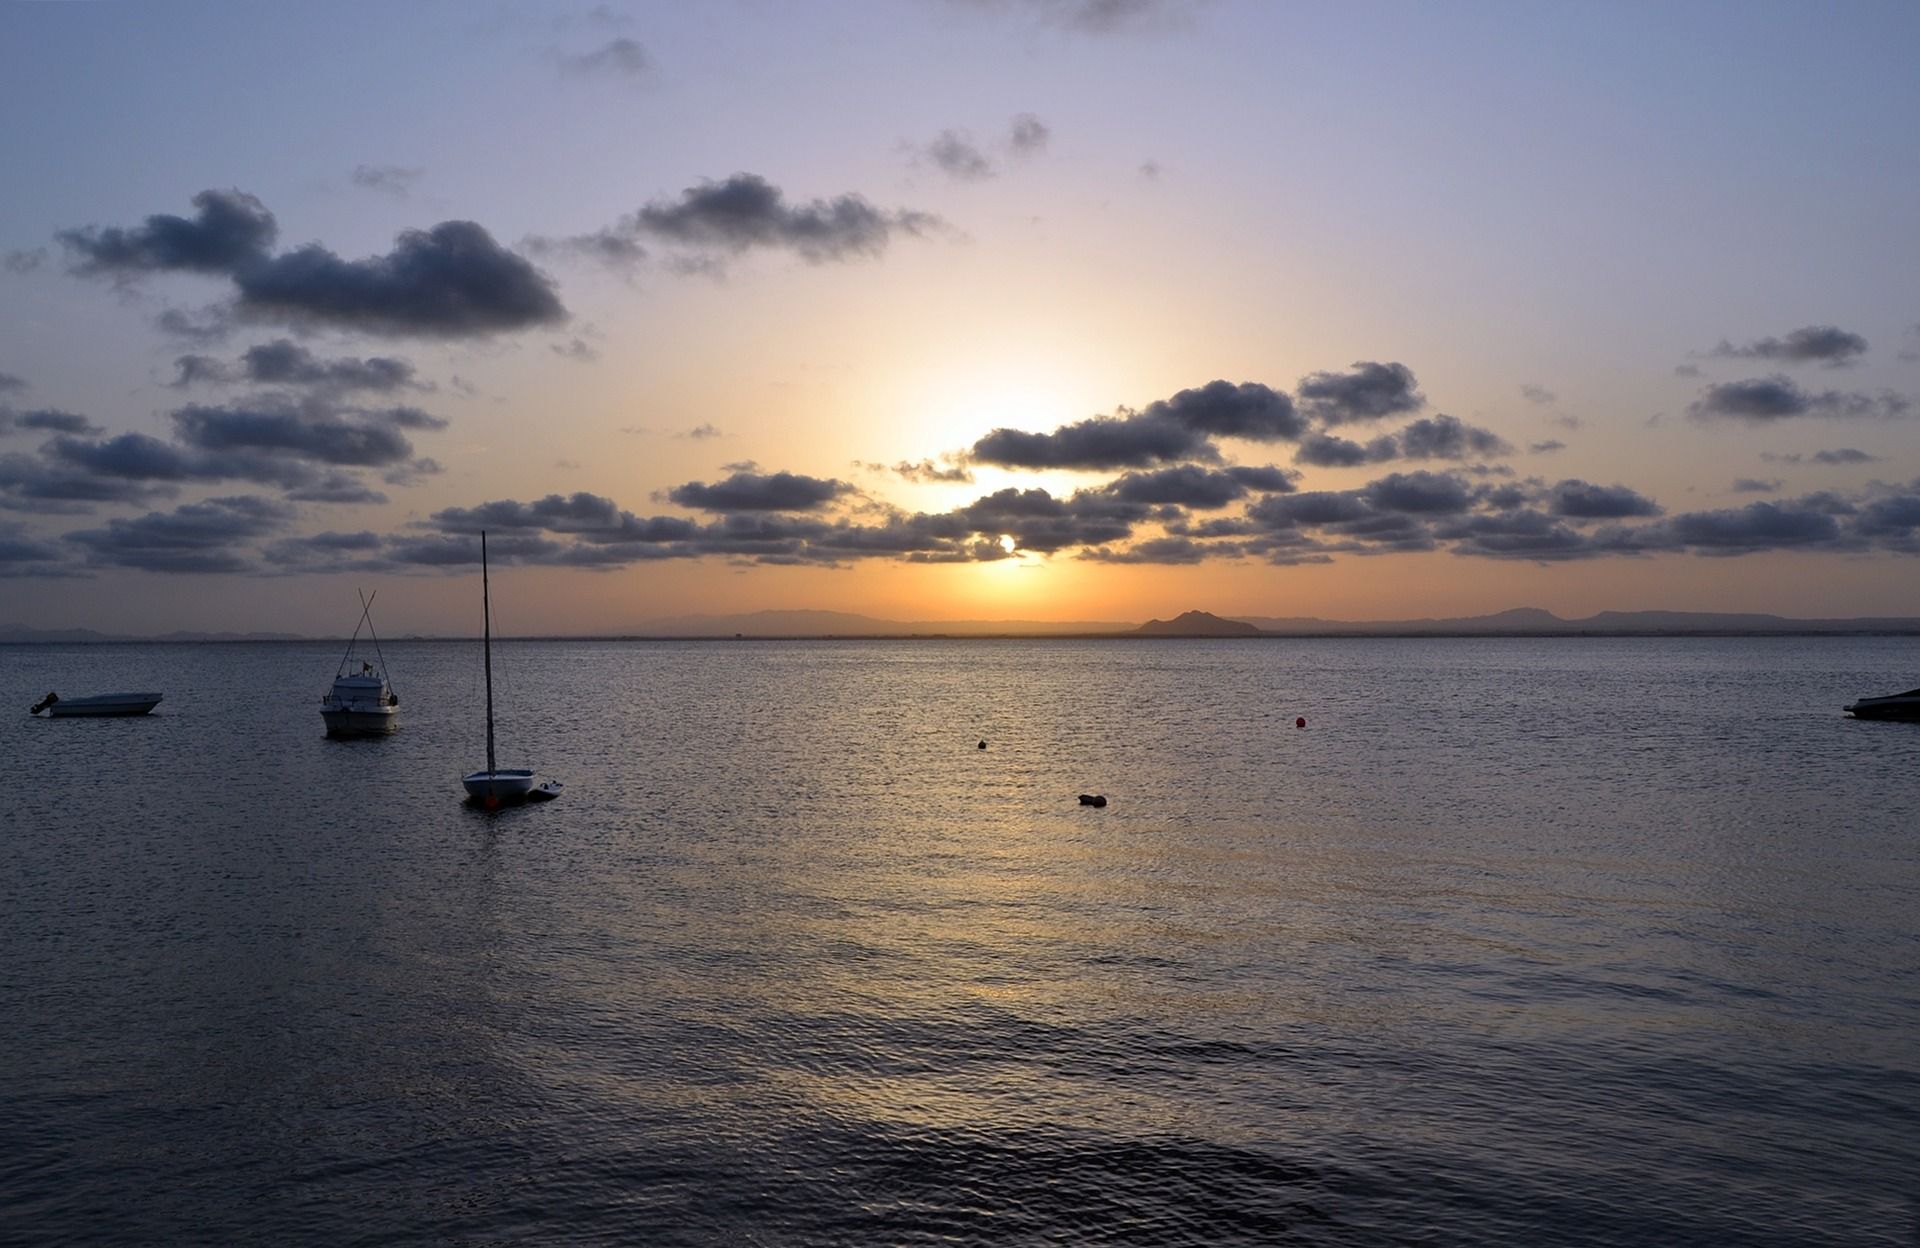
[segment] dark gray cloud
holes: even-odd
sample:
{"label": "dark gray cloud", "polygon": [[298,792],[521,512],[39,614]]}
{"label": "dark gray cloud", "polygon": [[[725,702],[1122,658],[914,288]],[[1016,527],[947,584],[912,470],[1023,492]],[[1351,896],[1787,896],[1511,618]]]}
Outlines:
{"label": "dark gray cloud", "polygon": [[1232,383],[1217,379],[1199,387],[1182,390],[1170,398],[1149,404],[1140,414],[1149,418],[1164,416],[1199,434],[1264,442],[1297,439],[1306,432],[1306,424],[1287,395],[1260,383]]}
{"label": "dark gray cloud", "polygon": [[1538,454],[1551,453],[1566,449],[1566,443],[1553,439],[1529,444],[1529,453]]}
{"label": "dark gray cloud", "polygon": [[724,436],[720,430],[708,421],[674,436],[692,440],[708,440]]}
{"label": "dark gray cloud", "polygon": [[1052,433],[1039,434],[1004,428],[995,429],[974,443],[969,455],[976,462],[1016,468],[1098,470],[1137,468],[1195,460],[1214,462],[1220,457],[1208,436],[1177,421],[1170,416],[1130,413],[1120,416],[1097,416],[1061,427]]}
{"label": "dark gray cloud", "polygon": [[632,79],[643,77],[651,67],[651,60],[643,46],[632,38],[618,37],[588,53],[576,55],[561,55],[560,60],[561,69],[570,74],[580,76]]}
{"label": "dark gray cloud", "polygon": [[1189,21],[1193,10],[1192,0],[949,0],[957,6],[993,13],[1020,13],[1041,24],[1087,35],[1109,35],[1174,27]]}
{"label": "dark gray cloud", "polygon": [[69,551],[56,543],[32,536],[19,522],[0,520],[0,578],[51,577],[73,575]]}
{"label": "dark gray cloud", "polygon": [[1365,444],[1331,434],[1317,432],[1304,437],[1294,457],[1296,463],[1322,467],[1352,467],[1389,461],[1399,456],[1399,445],[1391,435],[1376,438]]}
{"label": "dark gray cloud", "polygon": [[355,167],[350,176],[353,185],[368,190],[404,199],[424,173],[424,169],[389,165],[369,165],[363,164]]}
{"label": "dark gray cloud", "polygon": [[241,314],[253,319],[364,332],[446,338],[477,337],[562,323],[568,318],[550,279],[522,257],[499,246],[484,228],[471,221],[446,221],[427,230],[404,231],[389,254],[350,262],[317,245],[306,246],[234,272]]}
{"label": "dark gray cloud", "polygon": [[1473,504],[1474,495],[1470,486],[1459,476],[1419,470],[1407,473],[1392,473],[1361,488],[1361,496],[1381,511],[1421,514],[1451,514],[1467,510]]}
{"label": "dark gray cloud", "polygon": [[416,409],[403,407],[373,411],[340,411],[274,404],[243,406],[188,405],[171,414],[178,438],[187,447],[205,451],[249,451],[343,467],[386,467],[408,462],[415,450],[401,429],[434,428],[444,423]]}
{"label": "dark gray cloud", "polygon": [[1869,344],[1861,335],[1827,325],[1805,327],[1793,330],[1783,337],[1765,337],[1737,347],[1724,339],[1705,355],[1715,358],[1765,359],[1793,364],[1818,363],[1828,367],[1841,367],[1852,363],[1867,352]]}
{"label": "dark gray cloud", "polygon": [[1328,426],[1352,422],[1373,420],[1418,411],[1427,401],[1419,392],[1414,374],[1403,364],[1360,361],[1347,373],[1318,372],[1302,379],[1295,391],[1301,406]]}
{"label": "dark gray cloud", "polygon": [[1496,457],[1512,454],[1514,448],[1497,434],[1485,429],[1469,425],[1450,415],[1443,414],[1412,422],[1397,434],[1401,456],[1408,459],[1433,459],[1460,460],[1472,457]]}
{"label": "dark gray cloud", "polygon": [[916,462],[902,461],[889,467],[883,464],[863,465],[875,471],[891,472],[908,481],[919,483],[971,483],[974,479],[972,472],[963,464],[937,464],[930,458]]}
{"label": "dark gray cloud", "polygon": [[1115,498],[1126,502],[1145,504],[1169,504],[1203,510],[1215,510],[1245,497],[1256,489],[1266,492],[1285,492],[1293,489],[1292,480],[1278,468],[1211,470],[1191,465],[1184,465],[1155,471],[1127,473],[1103,487]]}
{"label": "dark gray cloud", "polygon": [[1529,508],[1493,514],[1479,514],[1455,519],[1437,527],[1435,537],[1450,544],[1453,553],[1497,559],[1518,559],[1545,562],[1590,558],[1603,553],[1592,537],[1575,529],[1560,520]]}
{"label": "dark gray cloud", "polygon": [[1553,486],[1549,494],[1551,509],[1554,515],[1581,520],[1658,516],[1664,510],[1650,499],[1623,485],[1605,486],[1594,485],[1579,479],[1565,479]]}
{"label": "dark gray cloud", "polygon": [[896,235],[920,237],[944,225],[936,216],[918,211],[881,211],[857,193],[789,205],[782,190],[756,174],[738,173],[720,182],[705,182],[685,190],[677,200],[656,201],[624,220],[618,232],[628,235],[644,234],[685,247],[735,253],[754,248],[786,249],[814,263],[880,255]]}
{"label": "dark gray cloud", "polygon": [[1735,478],[1730,486],[1733,493],[1776,493],[1785,483],[1778,479]]}
{"label": "dark gray cloud", "polygon": [[208,308],[196,313],[177,308],[167,308],[155,316],[154,325],[161,332],[184,343],[202,346],[212,346],[223,342],[233,335],[233,325],[220,308]]}
{"label": "dark gray cloud", "polygon": [[1171,536],[1144,540],[1124,550],[1092,548],[1082,552],[1080,558],[1099,562],[1127,565],[1139,564],[1194,565],[1211,558],[1234,557],[1245,553],[1242,544],[1233,542],[1198,542],[1186,536]]}
{"label": "dark gray cloud", "polygon": [[263,262],[278,230],[275,218],[256,197],[236,190],[208,189],[191,200],[197,211],[192,219],[165,214],[150,215],[142,226],[130,228],[91,226],[61,231],[55,236],[73,258],[74,271],[88,275],[103,275],[129,279],[151,273],[178,271],[228,273]]}
{"label": "dark gray cloud", "polygon": [[1768,377],[1708,385],[1688,408],[1689,417],[1698,421],[1732,419],[1755,425],[1802,417],[1899,419],[1910,414],[1913,404],[1907,397],[1886,390],[1877,395],[1829,390],[1815,393],[1806,391],[1790,378],[1777,374]]}
{"label": "dark gray cloud", "polygon": [[1644,534],[1654,542],[1664,538],[1672,546],[1709,554],[1741,554],[1816,546],[1842,545],[1843,533],[1840,518],[1816,495],[1813,501],[1757,502],[1740,509],[1689,513],[1675,516]]}
{"label": "dark gray cloud", "polygon": [[48,514],[86,514],[98,504],[123,504],[146,505],[175,494],[178,488],[168,483],[98,474],[84,465],[67,462],[44,447],[36,454],[11,453],[0,455],[0,509]]}
{"label": "dark gray cloud", "polygon": [[920,156],[934,165],[950,177],[960,181],[978,181],[993,177],[995,173],[994,165],[964,132],[949,129],[942,132],[918,151]]}
{"label": "dark gray cloud", "polygon": [[973,461],[1015,468],[1102,470],[1140,468],[1191,461],[1214,463],[1221,458],[1212,438],[1225,437],[1267,442],[1300,437],[1306,425],[1287,396],[1259,383],[1233,383],[1219,379],[1154,402],[1140,411],[1088,418],[1044,434],[999,428],[977,440],[970,453]]}
{"label": "dark gray cloud", "polygon": [[90,564],[163,572],[230,573],[254,570],[259,566],[245,544],[285,528],[297,514],[289,505],[253,495],[210,499],[178,507],[168,513],[152,512],[134,519],[111,519],[105,527],[68,533],[65,539],[83,548]]}
{"label": "dark gray cloud", "polygon": [[1051,130],[1040,118],[1030,113],[1022,113],[1015,116],[1009,125],[1008,146],[1017,155],[1032,155],[1044,150],[1050,142]]}
{"label": "dark gray cloud", "polygon": [[1877,462],[1882,458],[1854,448],[1835,448],[1816,452],[1811,456],[1814,462],[1827,465],[1846,465]]}
{"label": "dark gray cloud", "polygon": [[23,378],[10,373],[0,372],[0,394],[16,394],[23,393],[32,387]]}
{"label": "dark gray cloud", "polygon": [[339,471],[328,471],[320,474],[308,483],[289,490],[286,496],[291,501],[324,503],[342,505],[371,504],[386,504],[389,500],[388,495],[367,485],[362,479],[350,473]]}
{"label": "dark gray cloud", "polygon": [[680,505],[701,510],[724,512],[815,511],[844,496],[856,492],[853,486],[835,479],[822,479],[786,472],[765,475],[749,472],[738,472],[713,485],[692,481],[666,492],[667,499]]}
{"label": "dark gray cloud", "polygon": [[263,385],[294,386],[341,393],[359,390],[375,392],[432,388],[417,381],[415,367],[407,360],[388,357],[322,359],[290,339],[282,338],[250,347],[233,366],[208,356],[195,354],[177,356],[174,388],[185,388],[198,384],[220,384],[244,381]]}
{"label": "dark gray cloud", "polygon": [[94,434],[100,431],[89,419],[81,415],[57,409],[18,410],[0,403],[0,437],[15,432],[28,431],[73,434]]}

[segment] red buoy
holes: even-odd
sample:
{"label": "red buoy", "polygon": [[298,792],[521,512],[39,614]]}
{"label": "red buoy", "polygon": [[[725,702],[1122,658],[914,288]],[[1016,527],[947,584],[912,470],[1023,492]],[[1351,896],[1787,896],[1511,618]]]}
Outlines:
{"label": "red buoy", "polygon": [[1304,729],[1308,723],[1304,717],[1297,717],[1295,723],[1296,729]]}

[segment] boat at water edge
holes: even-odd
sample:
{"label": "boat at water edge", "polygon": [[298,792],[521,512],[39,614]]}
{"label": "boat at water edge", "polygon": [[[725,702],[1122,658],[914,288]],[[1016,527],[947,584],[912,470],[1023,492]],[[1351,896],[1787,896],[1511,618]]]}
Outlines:
{"label": "boat at water edge", "polygon": [[483,648],[486,677],[486,740],[487,768],[462,776],[462,783],[470,799],[493,811],[502,805],[558,796],[561,787],[556,781],[537,786],[534,772],[526,769],[502,769],[497,766],[496,754],[491,655],[490,598],[486,549],[486,532],[480,533],[483,580]]}
{"label": "boat at water edge", "polygon": [[1844,711],[1860,719],[1920,721],[1920,687],[1898,694],[1860,698],[1854,703],[1843,707]]}
{"label": "boat at water edge", "polygon": [[[321,713],[329,737],[377,736],[393,732],[398,726],[398,697],[392,692],[386,668],[370,618],[371,603],[377,596],[377,590],[373,596],[362,596],[363,613],[344,655],[329,693],[321,698]],[[376,662],[359,661],[358,670],[353,670],[354,650],[361,627],[366,627],[375,649]]]}
{"label": "boat at water edge", "polygon": [[110,693],[63,699],[53,692],[49,692],[44,699],[30,708],[30,713],[38,715],[43,712],[49,717],[120,717],[146,715],[164,698],[161,692]]}

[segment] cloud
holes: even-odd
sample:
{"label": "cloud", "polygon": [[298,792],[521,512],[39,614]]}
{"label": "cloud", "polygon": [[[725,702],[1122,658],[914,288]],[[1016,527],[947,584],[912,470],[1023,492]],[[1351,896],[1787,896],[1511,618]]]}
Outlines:
{"label": "cloud", "polygon": [[372,411],[299,407],[274,403],[227,407],[188,405],[171,414],[178,438],[185,446],[205,451],[249,451],[338,466],[383,467],[404,463],[413,457],[413,447],[401,429],[439,427],[445,423],[417,409],[403,407]]}
{"label": "cloud", "polygon": [[84,416],[56,409],[41,409],[20,411],[0,403],[0,437],[14,432],[35,431],[72,434],[95,434],[100,429]]}
{"label": "cloud", "polygon": [[1529,453],[1538,454],[1552,453],[1566,449],[1566,443],[1550,439],[1542,442],[1530,443],[1528,449]]}
{"label": "cloud", "polygon": [[1044,25],[1061,28],[1075,33],[1098,36],[1171,27],[1183,24],[1191,18],[1192,5],[1186,0],[952,0],[958,5],[986,12],[1023,12]]}
{"label": "cloud", "polygon": [[1731,491],[1737,493],[1776,493],[1784,483],[1778,479],[1765,480],[1750,478],[1735,478],[1731,485]]}
{"label": "cloud", "polygon": [[1674,546],[1711,554],[1738,554],[1838,543],[1843,536],[1839,519],[1822,504],[1798,500],[1789,503],[1757,502],[1741,509],[1699,512],[1674,516],[1647,536],[1656,539],[1664,537]]}
{"label": "cloud", "polygon": [[1137,173],[1144,180],[1150,182],[1157,182],[1161,176],[1163,171],[1160,163],[1156,160],[1148,159],[1138,166]]}
{"label": "cloud", "polygon": [[1348,373],[1317,372],[1302,379],[1295,391],[1301,406],[1328,426],[1377,419],[1419,410],[1427,400],[1418,392],[1414,373],[1401,363],[1355,362]]}
{"label": "cloud", "polygon": [[1061,427],[1052,433],[1039,434],[1003,428],[993,430],[974,443],[969,456],[976,462],[1016,468],[1103,470],[1146,467],[1189,460],[1216,461],[1219,453],[1207,436],[1164,414],[1127,413],[1121,416],[1096,416]]}
{"label": "cloud", "polygon": [[1436,459],[1459,460],[1474,456],[1496,457],[1513,453],[1513,447],[1492,431],[1466,424],[1453,416],[1442,414],[1412,422],[1397,435],[1401,456],[1410,459]]}
{"label": "cloud", "polygon": [[19,522],[0,521],[0,578],[42,577],[71,575],[69,552],[55,543],[31,536]]}
{"label": "cloud", "polygon": [[128,280],[150,273],[177,271],[226,274],[263,261],[279,230],[275,218],[256,197],[236,190],[209,189],[194,196],[192,203],[198,211],[193,219],[164,214],[149,215],[142,226],[131,228],[91,226],[60,231],[56,237],[74,259],[73,271],[85,275],[105,275]]}
{"label": "cloud", "polygon": [[48,254],[44,248],[37,247],[29,249],[12,249],[0,254],[0,269],[19,275],[23,275],[38,270],[47,262]]}
{"label": "cloud", "polygon": [[643,46],[631,38],[618,37],[591,52],[578,55],[562,55],[559,62],[563,71],[574,76],[636,79],[644,76],[651,67],[651,60]]}
{"label": "cloud", "polygon": [[1259,383],[1233,383],[1219,379],[1154,402],[1138,412],[1123,409],[1119,415],[1091,417],[1043,434],[998,428],[976,441],[969,455],[977,462],[1032,469],[1057,468],[1096,470],[1139,468],[1189,461],[1213,463],[1220,459],[1214,436],[1266,442],[1297,438],[1306,427],[1288,396]]}
{"label": "cloud", "polygon": [[1876,462],[1882,458],[1850,447],[1816,451],[1812,456],[1814,462],[1827,465],[1847,465]]}
{"label": "cloud", "polygon": [[1322,467],[1351,467],[1388,461],[1398,457],[1400,447],[1392,436],[1382,436],[1365,445],[1355,441],[1324,433],[1313,433],[1304,438],[1294,457],[1296,463]]}
{"label": "cloud", "polygon": [[1565,479],[1556,484],[1550,492],[1551,510],[1556,515],[1580,520],[1657,516],[1664,511],[1656,503],[1624,485],[1597,486],[1578,479]]}
{"label": "cloud", "polygon": [[183,342],[206,346],[223,342],[232,335],[233,327],[223,311],[218,308],[202,309],[198,314],[175,308],[168,308],[160,312],[154,319],[155,327],[162,332]]}
{"label": "cloud", "polygon": [[283,338],[249,348],[232,368],[205,355],[182,355],[175,360],[177,373],[173,388],[185,388],[195,384],[246,381],[264,385],[298,386],[339,393],[361,390],[377,392],[430,388],[417,381],[414,365],[403,359],[384,357],[320,359],[305,347]]}
{"label": "cloud", "polygon": [[1867,352],[1869,344],[1861,335],[1829,326],[1807,326],[1794,330],[1783,337],[1767,337],[1736,347],[1724,339],[1705,355],[1709,357],[1776,360],[1792,364],[1818,363],[1828,367],[1842,367],[1852,363]]}
{"label": "cloud", "polygon": [[16,394],[23,393],[32,387],[22,378],[11,373],[0,372],[0,394]]}
{"label": "cloud", "polygon": [[1010,150],[1017,155],[1024,156],[1037,154],[1047,147],[1051,138],[1051,129],[1040,119],[1032,113],[1020,113],[1011,120],[1007,142]]}
{"label": "cloud", "polygon": [[1408,473],[1392,473],[1361,488],[1361,496],[1378,509],[1385,511],[1421,514],[1449,514],[1466,510],[1473,502],[1472,491],[1465,481],[1453,474],[1440,474],[1421,470]]}
{"label": "cloud", "polygon": [[1688,408],[1689,417],[1697,421],[1732,419],[1755,425],[1799,417],[1899,419],[1910,414],[1913,401],[1887,390],[1877,395],[1855,392],[1827,391],[1810,394],[1787,376],[1776,374],[1769,377],[1708,385]]}
{"label": "cloud", "polygon": [[839,480],[818,478],[786,472],[765,475],[742,471],[712,485],[692,481],[666,492],[667,499],[680,505],[702,510],[724,512],[813,511],[855,491],[853,486]]}
{"label": "cloud", "polygon": [[1144,504],[1171,504],[1205,510],[1218,509],[1247,496],[1251,491],[1284,492],[1294,489],[1292,476],[1278,468],[1258,468],[1210,470],[1189,465],[1149,472],[1134,472],[1121,476],[1103,488],[1114,497],[1124,502]]}
{"label": "cloud", "polygon": [[1526,401],[1538,405],[1546,405],[1557,401],[1557,395],[1546,387],[1532,383],[1523,383],[1519,388],[1519,392]]}
{"label": "cloud", "polygon": [[599,352],[580,337],[574,337],[564,344],[550,344],[550,350],[561,357],[584,363],[596,361],[599,357]]}
{"label": "cloud", "polygon": [[350,262],[317,245],[309,245],[234,272],[241,314],[254,319],[365,332],[448,338],[475,337],[565,322],[568,316],[548,278],[522,257],[500,247],[483,227],[469,221],[446,221],[427,230],[404,231],[389,254]]}
{"label": "cloud", "polygon": [[971,483],[974,479],[972,472],[963,464],[938,465],[931,459],[924,459],[918,462],[902,461],[889,468],[885,465],[867,465],[878,471],[891,471],[905,480],[918,483]]}
{"label": "cloud", "polygon": [[1096,548],[1081,552],[1080,559],[1122,565],[1139,564],[1194,565],[1211,558],[1232,557],[1242,554],[1245,548],[1238,542],[1197,542],[1186,536],[1171,536],[1141,541],[1122,551]]}
{"label": "cloud", "polygon": [[289,505],[255,496],[220,497],[178,507],[169,513],[152,512],[135,519],[112,519],[102,528],[72,532],[65,537],[86,550],[89,563],[161,572],[229,573],[253,570],[258,565],[240,545],[284,528],[297,514]]}
{"label": "cloud", "polygon": [[389,165],[368,165],[363,164],[355,167],[350,176],[351,183],[357,187],[404,199],[424,173],[423,169]]}
{"label": "cloud", "polygon": [[724,436],[720,430],[711,423],[703,423],[674,436],[681,438],[695,440],[708,440]]}
{"label": "cloud", "polygon": [[921,236],[942,225],[939,218],[918,211],[881,211],[856,193],[794,205],[787,203],[782,190],[756,174],[740,173],[720,182],[705,182],[684,191],[678,199],[648,204],[623,222],[624,233],[643,233],[681,246],[737,253],[753,248],[787,249],[814,263],[881,254],[895,235]]}
{"label": "cloud", "polygon": [[918,150],[920,156],[929,161],[953,179],[960,181],[978,181],[993,177],[995,172],[992,162],[972,142],[970,136],[956,130],[944,130],[930,142]]}

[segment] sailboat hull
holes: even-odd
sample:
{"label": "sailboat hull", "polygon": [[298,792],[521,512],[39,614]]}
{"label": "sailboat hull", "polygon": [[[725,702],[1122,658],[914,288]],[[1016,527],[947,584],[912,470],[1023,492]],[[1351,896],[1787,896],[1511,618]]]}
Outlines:
{"label": "sailboat hull", "polygon": [[530,770],[512,769],[499,769],[492,771],[480,771],[464,776],[462,782],[469,796],[481,800],[492,799],[503,802],[524,799],[535,787],[535,773]]}

